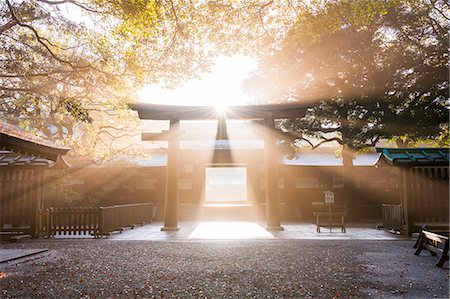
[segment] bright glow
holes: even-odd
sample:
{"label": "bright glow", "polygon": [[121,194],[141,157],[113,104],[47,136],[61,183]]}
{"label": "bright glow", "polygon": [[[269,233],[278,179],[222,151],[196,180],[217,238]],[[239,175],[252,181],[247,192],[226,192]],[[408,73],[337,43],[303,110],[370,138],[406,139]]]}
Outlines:
{"label": "bright glow", "polygon": [[236,221],[218,222],[213,221],[209,222],[200,222],[188,237],[190,239],[241,239],[264,238],[274,238],[274,236],[267,231],[260,225],[254,222],[244,222]]}
{"label": "bright glow", "polygon": [[226,111],[227,107],[228,106],[221,104],[223,103],[219,103],[215,105],[216,110],[218,114],[220,114],[224,115]]}
{"label": "bright glow", "polygon": [[173,90],[162,88],[156,85],[147,86],[138,92],[139,97],[141,101],[159,104],[186,105],[204,105],[217,106],[222,108],[232,105],[246,105],[249,101],[248,95],[243,92],[241,86],[242,81],[247,78],[250,71],[256,68],[256,61],[250,57],[236,55],[232,57],[218,57],[212,69],[211,73],[204,74],[200,80],[192,80],[187,82],[182,86]]}
{"label": "bright glow", "polygon": [[205,170],[205,202],[234,202],[238,201],[242,202],[247,200],[247,171],[246,167],[207,167]]}

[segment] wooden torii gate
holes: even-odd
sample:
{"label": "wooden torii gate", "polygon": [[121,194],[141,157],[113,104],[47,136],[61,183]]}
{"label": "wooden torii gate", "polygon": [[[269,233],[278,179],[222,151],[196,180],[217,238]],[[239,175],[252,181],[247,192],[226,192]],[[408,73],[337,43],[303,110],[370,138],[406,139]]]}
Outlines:
{"label": "wooden torii gate", "polygon": [[170,126],[169,131],[158,134],[143,133],[142,140],[168,140],[168,155],[166,175],[165,212],[164,226],[161,231],[174,231],[179,230],[177,217],[178,201],[178,152],[181,133],[179,122],[183,120],[207,120],[216,119],[223,124],[217,127],[223,129],[226,120],[262,120],[265,132],[264,137],[265,190],[267,230],[283,230],[280,220],[277,178],[274,170],[277,163],[275,146],[278,133],[275,129],[274,119],[286,119],[303,117],[308,107],[297,103],[238,106],[230,106],[225,109],[220,110],[213,106],[181,106],[139,103],[132,105],[132,109],[137,111],[140,119],[161,120],[170,120]]}

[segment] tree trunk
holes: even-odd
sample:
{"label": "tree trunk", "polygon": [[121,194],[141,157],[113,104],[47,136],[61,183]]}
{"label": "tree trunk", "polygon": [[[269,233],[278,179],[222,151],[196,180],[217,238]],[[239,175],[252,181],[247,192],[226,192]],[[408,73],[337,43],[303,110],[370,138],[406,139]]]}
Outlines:
{"label": "tree trunk", "polygon": [[352,213],[353,207],[353,200],[354,202],[353,195],[354,177],[352,177],[353,161],[354,151],[348,148],[344,147],[342,150],[343,166],[344,190],[343,198],[346,209],[348,212],[348,217],[352,219],[354,213]]}
{"label": "tree trunk", "polygon": [[342,150],[342,154],[343,164],[344,168],[348,167],[352,167],[353,165],[353,159],[354,153],[351,149],[344,147]]}
{"label": "tree trunk", "polygon": [[395,141],[398,149],[399,148],[407,148],[410,140],[408,139],[410,138],[403,139],[399,138]]}

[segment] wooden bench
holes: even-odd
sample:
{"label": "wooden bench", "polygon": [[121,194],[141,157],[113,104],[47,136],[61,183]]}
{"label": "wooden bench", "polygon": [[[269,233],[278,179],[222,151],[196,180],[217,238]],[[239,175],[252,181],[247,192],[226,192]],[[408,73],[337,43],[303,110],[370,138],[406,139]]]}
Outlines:
{"label": "wooden bench", "polygon": [[445,261],[449,259],[448,253],[449,249],[449,238],[445,236],[432,232],[422,228],[418,239],[414,247],[417,248],[414,255],[419,255],[422,250],[426,249],[430,252],[432,256],[438,255],[439,259],[436,266],[441,268],[444,265]]}
{"label": "wooden bench", "polygon": [[[313,214],[316,218],[316,224],[317,228],[316,229],[319,234],[320,232],[320,227],[325,227],[329,228],[331,233],[332,226],[333,227],[339,227],[341,228],[341,232],[345,233],[346,232],[345,223],[345,218],[348,214],[345,212],[313,212]],[[321,217],[323,220],[323,222],[321,222]]]}

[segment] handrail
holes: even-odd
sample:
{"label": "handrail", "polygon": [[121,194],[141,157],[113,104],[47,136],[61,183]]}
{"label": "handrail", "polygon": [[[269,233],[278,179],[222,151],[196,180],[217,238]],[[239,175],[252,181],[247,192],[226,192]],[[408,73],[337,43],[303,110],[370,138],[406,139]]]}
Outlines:
{"label": "handrail", "polygon": [[107,236],[116,231],[121,231],[128,227],[133,228],[135,225],[149,223],[152,221],[153,211],[153,204],[149,203],[143,203],[139,204],[131,204],[108,206],[104,207],[88,208],[82,207],[60,208],[52,207],[40,212],[41,219],[40,230],[41,235],[48,237],[59,235],[91,235],[96,237],[101,236]]}

